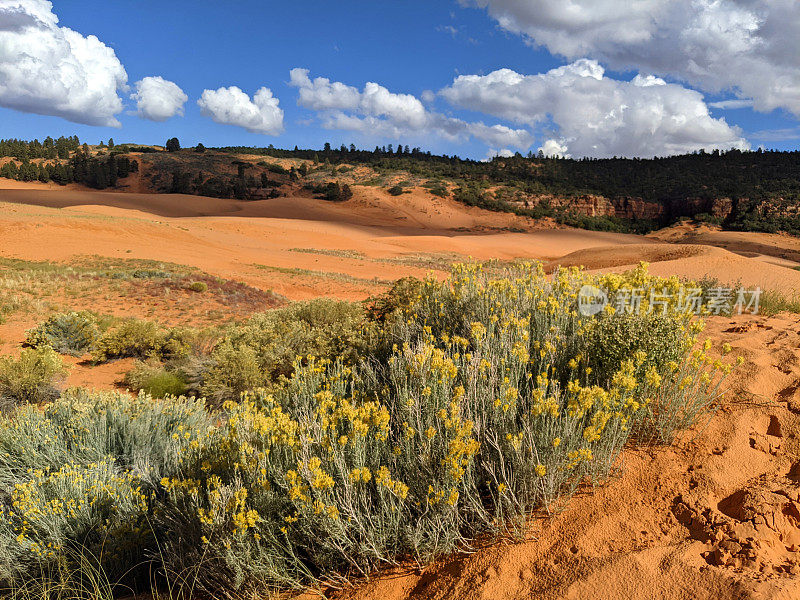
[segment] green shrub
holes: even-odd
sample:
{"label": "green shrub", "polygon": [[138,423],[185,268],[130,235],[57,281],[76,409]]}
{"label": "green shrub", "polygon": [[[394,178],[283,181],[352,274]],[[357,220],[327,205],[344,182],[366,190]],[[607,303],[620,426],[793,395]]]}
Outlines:
{"label": "green shrub", "polygon": [[450,196],[447,186],[441,181],[427,181],[424,186],[431,194],[439,197],[446,198]]}
{"label": "green shrub", "polygon": [[237,399],[241,392],[258,387],[267,386],[281,377],[291,375],[297,356],[334,359],[338,357],[347,364],[351,364],[370,351],[375,342],[375,332],[366,321],[365,311],[359,304],[327,299],[314,299],[255,315],[246,324],[232,328],[224,340],[211,355],[212,366],[203,376],[202,394],[217,403]]}
{"label": "green shrub", "polygon": [[126,321],[104,333],[97,342],[93,354],[94,360],[98,362],[107,361],[116,358],[132,357],[143,358],[156,356],[162,347],[164,339],[164,332],[153,322],[138,320]]}
{"label": "green shrub", "polygon": [[311,186],[312,191],[316,194],[320,194],[322,198],[329,201],[338,202],[349,200],[353,195],[351,187],[347,184],[340,184],[337,180],[320,185]]}
{"label": "green shrub", "polygon": [[379,295],[368,299],[366,302],[366,308],[369,318],[375,321],[383,322],[398,310],[406,310],[418,300],[423,287],[423,281],[414,277],[405,277],[396,281],[393,285],[390,290]]}
{"label": "green shrub", "polygon": [[240,394],[247,390],[263,387],[268,384],[268,378],[260,366],[259,359],[255,349],[246,345],[233,343],[226,340],[217,347],[213,355],[208,369],[203,375],[202,394],[215,406],[220,406],[225,401],[238,398]]}
{"label": "green shrub", "polygon": [[33,347],[49,346],[58,353],[79,356],[88,351],[99,337],[99,330],[96,317],[88,312],[70,312],[53,315],[27,333],[26,344]]}
{"label": "green shrub", "polygon": [[285,174],[289,171],[283,167],[279,164],[275,163],[266,163],[266,167],[268,171],[278,174]]}
{"label": "green shrub", "polygon": [[204,282],[199,281],[195,281],[188,286],[191,291],[199,293],[202,293],[208,290],[208,285]]}
{"label": "green shrub", "polygon": [[58,396],[59,392],[57,385],[66,373],[62,360],[52,348],[46,346],[41,348],[23,349],[18,359],[8,357],[0,357],[0,401],[4,404],[19,404],[38,403],[52,400]]}
{"label": "green shrub", "polygon": [[405,191],[403,187],[399,185],[395,185],[387,189],[388,193],[393,196],[397,196],[402,195]]}
{"label": "green shrub", "polygon": [[156,398],[162,398],[169,395],[176,396],[183,395],[187,390],[187,385],[180,373],[169,371],[160,363],[137,361],[134,367],[125,375],[125,383],[134,391],[142,391]]}
{"label": "green shrub", "polygon": [[106,331],[96,343],[93,352],[93,359],[97,362],[104,362],[112,359],[129,357],[140,358],[168,358],[185,355],[189,352],[192,340],[196,332],[188,328],[176,328],[169,330],[162,329],[154,322],[132,319],[120,324]]}
{"label": "green shrub", "polygon": [[647,356],[648,366],[653,363],[659,371],[663,371],[668,363],[679,360],[685,351],[685,322],[681,319],[656,314],[646,315],[616,315],[602,314],[588,333],[587,344],[588,348],[587,363],[592,365],[595,380],[603,383],[608,382],[625,360],[642,351]]}

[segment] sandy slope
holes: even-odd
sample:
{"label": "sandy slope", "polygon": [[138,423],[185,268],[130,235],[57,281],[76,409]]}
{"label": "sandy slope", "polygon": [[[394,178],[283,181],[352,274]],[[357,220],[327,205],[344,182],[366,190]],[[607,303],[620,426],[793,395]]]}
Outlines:
{"label": "sandy slope", "polygon": [[[464,258],[552,258],[583,248],[600,245],[642,243],[641,237],[617,234],[534,229],[533,224],[512,215],[501,215],[439,199],[430,205],[412,193],[394,197],[371,188],[359,189],[353,201],[337,204],[301,197],[247,202],[186,196],[82,191],[76,190],[0,189],[0,251],[3,255],[29,259],[67,260],[79,254],[162,260],[195,266],[209,273],[239,280],[295,298],[330,294],[360,299],[376,291],[374,280],[392,280],[408,274],[424,276],[426,267],[385,261],[425,253],[455,253]],[[344,278],[291,272],[287,268],[344,275]],[[531,229],[524,232],[508,232],[510,226]]]}
{"label": "sandy slope", "polygon": [[641,261],[651,262],[650,270],[653,274],[663,276],[677,275],[685,278],[697,280],[706,277],[713,277],[727,284],[740,284],[748,288],[775,289],[792,296],[800,291],[800,272],[789,267],[795,263],[777,264],[768,256],[759,254],[749,257],[716,247],[703,245],[684,245],[650,243],[621,246],[604,246],[580,250],[548,263],[548,267],[582,265],[590,269],[622,271],[630,269]]}
{"label": "sandy slope", "polygon": [[462,205],[417,191],[393,197],[379,188],[355,186],[355,198],[345,203],[323,202],[307,196],[294,196],[265,200],[243,201],[176,194],[126,193],[80,189],[76,186],[60,189],[53,184],[31,184],[0,180],[0,195],[4,201],[58,208],[87,205],[112,207],[141,211],[165,217],[227,216],[313,220],[331,222],[345,222],[355,225],[427,229],[522,228],[531,228],[532,222],[509,213],[495,213]]}

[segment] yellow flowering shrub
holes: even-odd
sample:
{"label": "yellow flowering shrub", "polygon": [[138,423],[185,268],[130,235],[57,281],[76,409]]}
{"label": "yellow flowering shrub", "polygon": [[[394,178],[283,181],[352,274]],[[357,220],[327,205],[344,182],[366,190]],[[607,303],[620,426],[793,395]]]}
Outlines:
{"label": "yellow flowering shrub", "polygon": [[[732,366],[696,339],[703,326],[673,302],[644,313],[617,314],[613,308],[587,318],[577,311],[579,289],[586,284],[607,287],[611,301],[631,287],[680,293],[680,281],[651,277],[643,265],[628,274],[594,275],[573,267],[547,276],[539,263],[500,271],[473,264],[455,266],[449,281],[428,280],[403,287],[404,305],[382,303],[373,318],[383,326],[382,338],[358,363],[350,325],[327,341],[322,357],[298,347],[289,365],[285,347],[275,348],[266,332],[281,330],[275,319],[255,320],[219,347],[217,358],[230,351],[216,379],[225,389],[213,399],[231,398],[233,390],[244,392],[214,413],[199,400],[74,394],[38,410],[23,410],[14,421],[0,424],[0,492],[10,498],[0,535],[17,558],[29,557],[16,572],[7,558],[6,580],[17,578],[62,546],[77,540],[72,518],[117,536],[146,517],[147,529],[136,539],[166,573],[192,573],[193,590],[211,597],[255,597],[279,588],[296,588],[320,580],[339,582],[410,557],[421,563],[443,553],[469,549],[476,536],[520,532],[532,510],[565,500],[579,485],[605,477],[628,441],[669,441],[675,430],[688,426],[718,397],[720,381]],[[268,389],[259,387],[280,349],[281,373],[292,377]],[[346,345],[351,351],[340,361],[330,356]],[[224,364],[239,365],[235,372],[225,374]],[[364,313],[347,310],[356,322]],[[325,331],[340,331],[326,320]],[[370,337],[361,330],[358,345]]]}

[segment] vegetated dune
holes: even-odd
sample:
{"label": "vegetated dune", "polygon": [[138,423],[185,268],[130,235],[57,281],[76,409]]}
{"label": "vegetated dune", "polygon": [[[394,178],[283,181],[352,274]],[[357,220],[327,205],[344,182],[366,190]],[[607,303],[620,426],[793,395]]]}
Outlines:
{"label": "vegetated dune", "polygon": [[800,437],[800,319],[796,316],[761,317],[712,318],[706,333],[720,345],[728,341],[747,362],[726,381],[728,393],[719,411],[687,432],[673,446],[623,452],[619,475],[603,486],[585,490],[571,500],[562,512],[535,520],[528,541],[493,545],[472,554],[438,562],[423,572],[398,570],[335,596],[342,600],[442,600],[451,598],[497,600],[526,598],[584,600],[718,599],[788,600],[800,597]]}

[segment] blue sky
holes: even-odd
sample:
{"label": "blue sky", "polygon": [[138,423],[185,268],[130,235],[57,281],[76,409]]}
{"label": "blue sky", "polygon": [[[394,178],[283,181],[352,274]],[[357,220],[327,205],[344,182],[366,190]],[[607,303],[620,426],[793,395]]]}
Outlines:
{"label": "blue sky", "polygon": [[[22,109],[0,108],[0,137],[38,138],[75,134],[92,143],[112,137],[119,142],[160,143],[175,135],[185,144],[279,146],[319,147],[326,141],[364,146],[399,142],[440,152],[480,158],[493,152],[537,150],[548,140],[564,154],[666,154],[702,146],[741,146],[795,149],[800,133],[791,98],[760,113],[752,108],[714,108],[715,101],[749,97],[734,80],[719,90],[718,74],[703,75],[706,79],[689,81],[677,51],[674,68],[646,61],[640,66],[608,49],[614,38],[588,40],[577,53],[567,50],[548,23],[531,22],[526,15],[513,14],[513,3],[483,1],[470,6],[454,1],[313,1],[297,2],[235,1],[68,0],[52,2],[59,29],[67,28],[84,36],[94,35],[114,52],[131,85],[145,77],[158,76],[176,84],[188,97],[181,114],[159,123],[139,116],[128,89],[115,90],[125,106],[115,115],[122,127],[92,126],[26,111],[49,111],[47,91],[28,108],[29,91],[2,90],[3,62],[15,59],[0,53],[0,106],[15,106]],[[417,101],[405,97],[398,109],[419,102],[427,115],[411,127],[397,112],[369,112],[340,103],[334,110],[321,109],[319,95],[298,106],[299,88],[290,84],[290,69],[307,68],[310,81],[320,77],[362,90],[367,82],[376,82],[393,94],[412,95]],[[216,122],[196,104],[203,91],[235,86],[251,97],[264,86],[279,100],[283,132],[275,136],[251,132],[240,126]],[[654,110],[667,124],[649,137],[639,117],[609,123],[608,114],[635,104],[647,115],[653,102],[670,108]],[[33,13],[47,4],[41,0],[0,0],[0,33],[2,37],[4,9]],[[533,77],[578,60],[592,61],[565,74],[528,82],[510,74]],[[473,134],[472,123],[502,126],[517,133],[492,137]],[[676,130],[674,122],[702,106],[710,113],[685,130]],[[657,76],[660,87],[643,88],[629,84],[638,73]],[[437,92],[451,87],[456,76],[476,76],[461,87],[433,97],[425,91]],[[599,85],[594,63],[601,68],[602,86],[575,97],[575,85]],[[584,129],[594,129],[597,118],[603,123],[599,139],[587,138]],[[599,96],[603,102],[587,112],[584,125],[581,112]],[[491,82],[486,75],[504,68],[502,81]],[[456,119],[441,127],[459,130],[455,136],[437,130],[446,119]],[[670,88],[670,97],[665,100],[650,93]],[[342,129],[343,115],[359,119]],[[665,21],[662,29],[684,26]],[[58,64],[35,67],[58,69]],[[92,111],[91,103],[80,110]]]}

